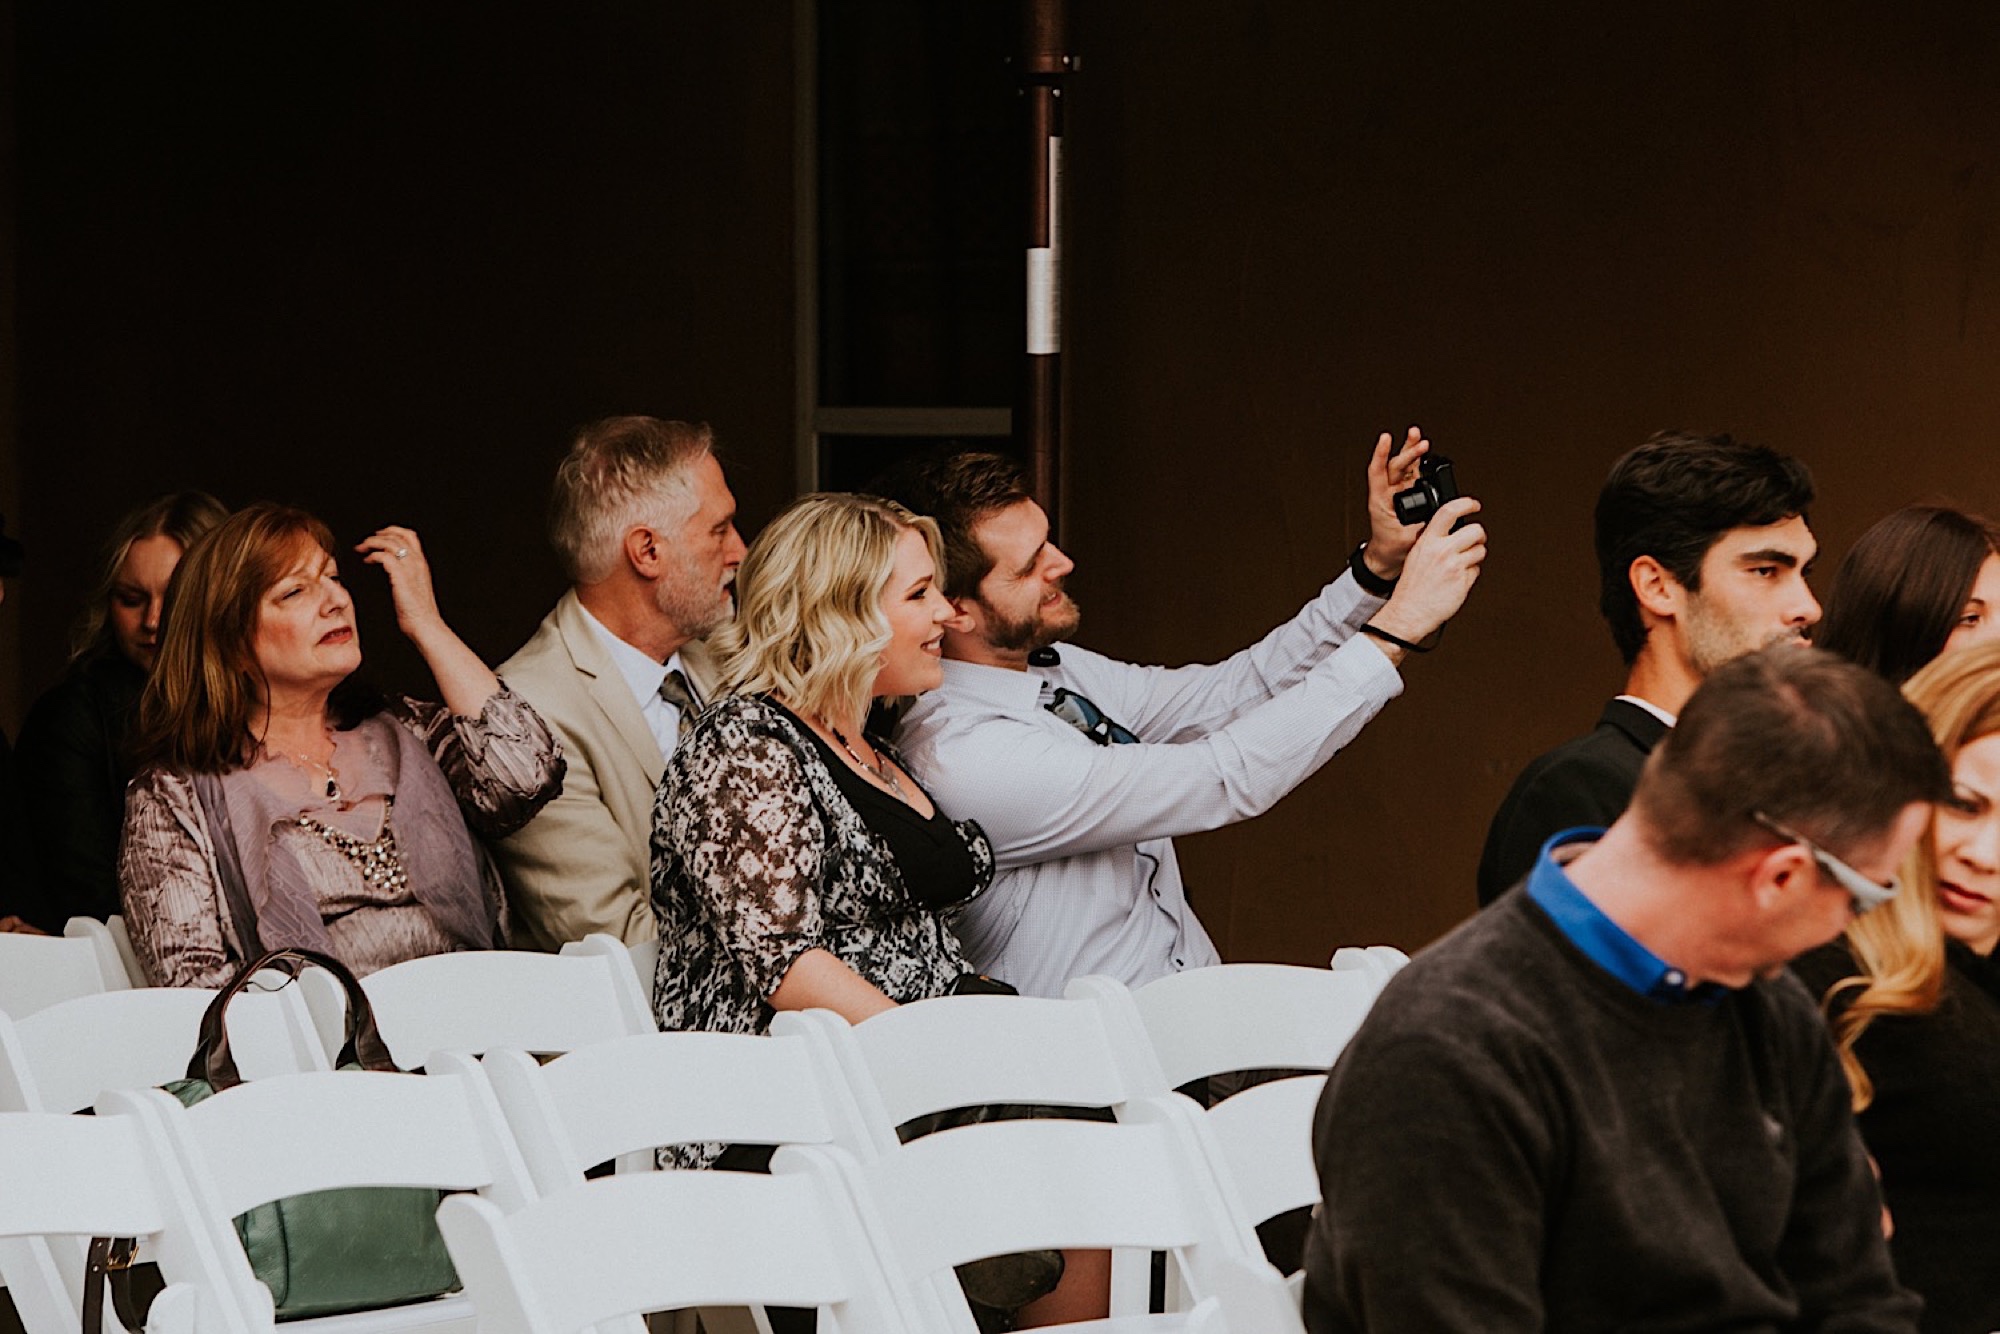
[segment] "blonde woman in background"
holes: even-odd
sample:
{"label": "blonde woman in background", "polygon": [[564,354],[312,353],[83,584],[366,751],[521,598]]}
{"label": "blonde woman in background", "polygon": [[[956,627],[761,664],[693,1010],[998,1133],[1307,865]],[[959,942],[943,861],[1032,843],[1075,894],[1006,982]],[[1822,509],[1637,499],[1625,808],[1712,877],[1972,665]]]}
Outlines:
{"label": "blonde woman in background", "polygon": [[1894,1224],[1891,1247],[1899,1278],[1924,1297],[1924,1334],[1985,1334],[2000,1327],[2000,961],[1993,956],[2000,941],[2000,644],[1948,652],[1912,677],[1904,692],[1925,714],[1951,766],[1960,809],[1938,808],[1930,831],[1902,870],[1901,891],[1891,903],[1852,922],[1842,940],[1799,959],[1793,967],[1826,1006],[1865,1140],[1880,1169],[1885,1200]]}
{"label": "blonde woman in background", "polygon": [[120,910],[116,867],[127,785],[133,773],[129,750],[141,693],[154,664],[166,588],[185,551],[227,516],[227,508],[201,490],[162,496],[122,517],[106,542],[98,579],[75,632],[70,664],[62,678],[35,702],[24,722],[16,752],[30,832],[41,874],[40,926],[58,932],[70,916],[87,915],[101,920]]}

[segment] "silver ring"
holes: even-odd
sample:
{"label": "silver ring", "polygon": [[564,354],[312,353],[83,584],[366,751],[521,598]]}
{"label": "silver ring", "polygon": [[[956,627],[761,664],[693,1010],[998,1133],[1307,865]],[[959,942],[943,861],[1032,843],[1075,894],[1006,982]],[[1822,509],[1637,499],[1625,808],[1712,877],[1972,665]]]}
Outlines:
{"label": "silver ring", "polygon": [[394,552],[395,557],[400,560],[406,558],[409,553],[408,549],[398,547]]}

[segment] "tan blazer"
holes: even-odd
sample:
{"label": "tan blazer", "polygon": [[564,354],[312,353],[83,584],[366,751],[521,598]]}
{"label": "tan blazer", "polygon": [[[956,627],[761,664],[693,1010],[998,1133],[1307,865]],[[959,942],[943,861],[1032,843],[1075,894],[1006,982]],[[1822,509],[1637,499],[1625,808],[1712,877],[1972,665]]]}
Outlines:
{"label": "tan blazer", "polygon": [[[604,932],[632,944],[656,938],[650,902],[649,855],[653,799],[666,762],[626,683],[602,647],[573,590],[563,596],[527,643],[498,669],[498,674],[533,706],[560,738],[569,767],[561,794],[521,830],[492,847],[511,897],[515,943],[550,952],[591,932]],[[689,643],[680,652],[696,692],[709,699],[714,685],[714,666],[700,643]]]}

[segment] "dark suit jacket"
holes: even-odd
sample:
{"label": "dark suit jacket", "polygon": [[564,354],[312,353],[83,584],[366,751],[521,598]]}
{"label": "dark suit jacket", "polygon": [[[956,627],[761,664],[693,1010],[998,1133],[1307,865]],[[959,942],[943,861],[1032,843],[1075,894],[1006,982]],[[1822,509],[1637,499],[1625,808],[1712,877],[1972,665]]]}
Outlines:
{"label": "dark suit jacket", "polygon": [[1579,826],[1608,826],[1626,809],[1646,758],[1668,727],[1645,709],[1616,698],[1607,705],[1595,729],[1533,760],[1518,778],[1491,823],[1478,871],[1479,904],[1489,904],[1527,875],[1546,840],[1562,830]]}

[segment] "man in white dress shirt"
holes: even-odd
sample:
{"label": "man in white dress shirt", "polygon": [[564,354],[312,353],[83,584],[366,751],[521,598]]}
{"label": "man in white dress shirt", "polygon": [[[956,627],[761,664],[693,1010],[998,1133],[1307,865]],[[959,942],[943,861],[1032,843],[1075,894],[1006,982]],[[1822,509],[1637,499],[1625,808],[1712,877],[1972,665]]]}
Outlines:
{"label": "man in white dress shirt", "polygon": [[562,793],[521,830],[493,847],[510,894],[516,943],[551,951],[590,932],[605,932],[633,944],[655,938],[649,879],[651,803],[668,757],[714,681],[699,641],[733,614],[729,588],[746,549],[734,523],[735,508],[706,425],[629,416],[604,419],[581,430],[558,470],[551,498],[550,539],[573,584],[528,642],[498,670],[500,676],[532,704],[558,735],[569,764]]}
{"label": "man in white dress shirt", "polygon": [[1400,451],[1383,434],[1368,467],[1370,535],[1342,572],[1290,620],[1221,664],[1168,668],[1128,664],[1067,644],[1080,614],[1063,587],[1074,565],[1049,539],[1049,524],[1013,462],[992,454],[960,454],[922,461],[885,480],[884,493],[939,522],[946,545],[946,589],[970,627],[946,633],[943,686],[918,700],[897,734],[905,755],[946,812],[979,821],[994,844],[999,870],[989,891],[969,907],[958,930],[975,965],[1032,995],[1059,996],[1070,978],[1100,972],[1136,986],[1169,973],[1220,962],[1215,948],[1188,905],[1171,839],[1260,814],[1321,766],[1402,688],[1396,665],[1456,613],[1477,577],[1486,548],[1483,527],[1453,527],[1479,507],[1471,498],[1450,501],[1421,529],[1400,523],[1391,497],[1414,480],[1427,444],[1414,428]]}

